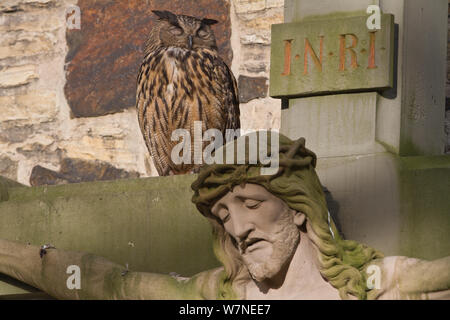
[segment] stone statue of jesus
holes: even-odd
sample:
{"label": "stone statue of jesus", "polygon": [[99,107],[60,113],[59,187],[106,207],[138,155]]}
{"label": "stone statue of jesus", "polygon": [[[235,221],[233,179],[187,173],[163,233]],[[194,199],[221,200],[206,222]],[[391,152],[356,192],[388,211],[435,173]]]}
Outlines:
{"label": "stone statue of jesus", "polygon": [[[193,201],[199,210],[212,224],[214,240],[213,248],[217,258],[222,264],[221,268],[206,271],[187,279],[168,275],[127,271],[125,267],[87,253],[70,252],[56,249],[47,249],[44,255],[39,247],[0,240],[0,272],[40,289],[57,299],[278,299],[450,299],[450,256],[433,262],[405,257],[385,257],[378,251],[358,242],[342,239],[328,211],[322,186],[315,172],[316,155],[305,147],[304,138],[293,142],[280,134],[279,145],[279,172],[270,176],[261,174],[262,165],[246,163],[240,165],[216,164],[203,167],[192,187],[194,191]],[[79,266],[81,273],[81,289],[71,291],[67,286],[67,268],[72,265]],[[237,149],[235,140],[224,147]]]}

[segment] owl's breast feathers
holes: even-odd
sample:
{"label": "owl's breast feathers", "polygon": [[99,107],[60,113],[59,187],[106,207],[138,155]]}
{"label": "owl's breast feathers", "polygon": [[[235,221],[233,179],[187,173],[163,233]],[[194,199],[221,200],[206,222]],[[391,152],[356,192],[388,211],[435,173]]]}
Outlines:
{"label": "owl's breast feathers", "polygon": [[225,135],[225,129],[240,129],[238,91],[235,78],[228,67],[214,50],[202,49],[193,51],[172,47],[167,48],[160,48],[147,54],[141,66],[138,78],[137,89],[137,104],[139,123],[148,148],[154,160],[159,173],[166,170],[167,166],[171,165],[169,160],[172,148],[180,142],[171,142],[172,132],[177,129],[188,129],[193,136],[194,121],[202,121],[204,131],[211,129],[218,129]]}

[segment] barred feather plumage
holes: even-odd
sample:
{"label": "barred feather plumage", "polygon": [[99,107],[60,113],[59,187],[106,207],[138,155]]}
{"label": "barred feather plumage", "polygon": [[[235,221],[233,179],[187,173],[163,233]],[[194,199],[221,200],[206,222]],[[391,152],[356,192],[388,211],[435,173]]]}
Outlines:
{"label": "barred feather plumage", "polygon": [[[165,11],[156,13],[160,18],[158,25],[153,31],[148,43],[145,57],[139,72],[137,86],[137,107],[139,123],[142,133],[159,175],[180,174],[191,172],[196,166],[187,164],[175,165],[170,158],[173,147],[180,142],[171,141],[172,132],[177,129],[185,129],[190,130],[192,138],[194,133],[194,121],[203,121],[203,132],[212,128],[218,129],[225,135],[226,129],[240,129],[238,92],[236,81],[231,71],[218,54],[213,33],[206,21],[212,24],[213,20],[207,19],[202,20],[187,16],[177,16]],[[167,31],[174,27],[185,29],[183,33],[193,37],[183,42],[183,36],[173,38],[171,33]],[[208,32],[208,37],[194,38],[192,34],[201,30]]]}

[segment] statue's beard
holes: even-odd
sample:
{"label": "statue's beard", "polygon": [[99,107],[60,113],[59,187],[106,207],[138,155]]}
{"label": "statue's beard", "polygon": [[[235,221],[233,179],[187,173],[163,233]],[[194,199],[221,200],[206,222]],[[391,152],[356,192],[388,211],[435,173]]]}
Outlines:
{"label": "statue's beard", "polygon": [[261,262],[256,262],[251,258],[251,254],[241,253],[244,262],[247,267],[250,274],[253,279],[258,282],[261,282],[267,279],[270,279],[277,275],[288,262],[292,259],[300,240],[300,233],[298,227],[294,224],[290,215],[285,218],[278,221],[279,231],[274,235],[270,236],[259,233],[254,235],[254,237],[264,239],[272,244],[272,254],[267,258],[263,258]]}

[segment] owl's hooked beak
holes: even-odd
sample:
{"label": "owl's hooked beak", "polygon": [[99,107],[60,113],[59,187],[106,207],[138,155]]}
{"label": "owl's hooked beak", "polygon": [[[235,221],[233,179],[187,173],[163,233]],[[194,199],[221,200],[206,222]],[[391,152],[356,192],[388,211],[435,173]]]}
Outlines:
{"label": "owl's hooked beak", "polygon": [[193,36],[191,35],[189,35],[188,40],[188,48],[191,50],[193,46]]}

